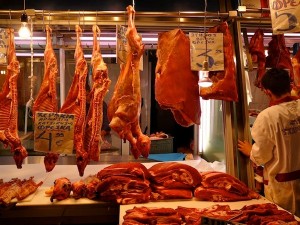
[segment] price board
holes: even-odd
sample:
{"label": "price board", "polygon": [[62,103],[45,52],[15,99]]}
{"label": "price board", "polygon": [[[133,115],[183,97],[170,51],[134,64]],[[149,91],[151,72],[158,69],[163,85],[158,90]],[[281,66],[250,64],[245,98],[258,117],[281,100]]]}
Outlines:
{"label": "price board", "polygon": [[189,32],[190,46],[191,69],[195,71],[199,71],[203,69],[203,63],[207,55],[207,59],[210,71],[220,71],[224,70],[224,62],[223,39],[223,33],[197,33]]}
{"label": "price board", "polygon": [[7,64],[7,54],[8,38],[8,34],[5,29],[1,28],[0,29],[0,64]]}
{"label": "price board", "polygon": [[75,115],[73,114],[58,113],[50,112],[36,112],[35,116],[34,131],[34,150],[41,152],[52,152],[62,154],[62,153],[67,154],[72,154],[73,150],[74,136],[74,127]]}
{"label": "price board", "polygon": [[274,34],[291,33],[300,31],[300,24],[299,26],[300,18],[300,5],[299,1],[276,0],[275,0],[270,0],[269,3],[271,17],[273,33]]}

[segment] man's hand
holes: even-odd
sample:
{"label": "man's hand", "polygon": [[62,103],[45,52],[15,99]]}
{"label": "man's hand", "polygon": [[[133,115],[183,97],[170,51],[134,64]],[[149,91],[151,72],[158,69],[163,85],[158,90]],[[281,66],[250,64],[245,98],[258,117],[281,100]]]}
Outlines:
{"label": "man's hand", "polygon": [[252,146],[249,142],[245,141],[242,141],[238,140],[238,148],[245,156],[250,157],[250,151],[251,153]]}

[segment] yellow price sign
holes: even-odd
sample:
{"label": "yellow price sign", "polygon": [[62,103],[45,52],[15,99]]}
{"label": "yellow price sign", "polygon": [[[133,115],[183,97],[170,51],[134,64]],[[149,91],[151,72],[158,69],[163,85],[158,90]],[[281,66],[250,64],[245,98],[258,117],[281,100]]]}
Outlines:
{"label": "yellow price sign", "polygon": [[74,136],[74,127],[75,115],[73,114],[58,113],[50,112],[36,112],[34,128],[34,150],[41,152],[52,152],[62,154],[62,153],[67,154],[72,154],[73,150]]}

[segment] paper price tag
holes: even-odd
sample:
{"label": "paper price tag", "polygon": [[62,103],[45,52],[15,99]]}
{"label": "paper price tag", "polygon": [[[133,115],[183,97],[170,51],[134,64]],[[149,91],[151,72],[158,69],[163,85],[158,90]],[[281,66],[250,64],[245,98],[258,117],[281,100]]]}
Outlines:
{"label": "paper price tag", "polygon": [[[195,71],[199,71],[203,69],[203,63],[207,54],[207,59],[210,71],[224,71],[224,62],[223,39],[223,33],[206,33],[206,41],[204,33],[197,33],[189,32],[190,46],[191,69]],[[207,47],[205,46],[207,41]]]}
{"label": "paper price tag", "polygon": [[58,113],[50,112],[37,112],[35,116],[34,133],[34,150],[42,152],[53,152],[61,154],[72,154],[73,150],[74,134],[74,127],[75,115],[73,114]]}
{"label": "paper price tag", "polygon": [[[120,25],[117,25],[116,29],[116,33],[117,41],[116,47],[117,63],[121,65],[122,64],[126,64],[127,56],[128,53],[127,48],[127,44],[128,46],[126,35],[127,29],[128,28]],[[143,55],[140,60],[139,66],[139,70],[143,71]]]}
{"label": "paper price tag", "polygon": [[0,64],[7,64],[7,50],[8,38],[8,34],[5,29],[1,28],[0,29]]}

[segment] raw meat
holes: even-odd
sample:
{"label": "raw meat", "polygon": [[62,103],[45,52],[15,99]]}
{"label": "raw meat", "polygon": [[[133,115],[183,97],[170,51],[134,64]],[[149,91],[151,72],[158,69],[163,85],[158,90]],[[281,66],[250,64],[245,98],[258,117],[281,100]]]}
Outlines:
{"label": "raw meat", "polygon": [[233,101],[237,102],[238,98],[236,80],[236,67],[234,62],[233,47],[233,41],[227,22],[222,22],[220,25],[213,27],[208,30],[208,33],[223,33],[223,37],[224,59],[224,71],[210,71],[209,76],[213,83],[211,87],[200,87],[200,96],[204,99],[214,99],[228,101]]}
{"label": "raw meat", "polygon": [[84,149],[83,141],[84,139],[84,128],[86,113],[86,90],[85,88],[88,69],[86,59],[85,61],[83,50],[81,44],[80,37],[83,30],[76,24],[76,31],[77,39],[75,53],[75,61],[76,61],[74,78],[65,101],[63,105],[60,110],[61,113],[75,114],[74,139],[74,148],[76,152],[76,161],[78,169],[80,176],[84,176],[84,171],[89,161],[88,153]]}
{"label": "raw meat", "polygon": [[150,195],[151,191],[150,187],[150,183],[148,179],[150,175],[147,169],[143,164],[136,162],[119,163],[113,164],[104,168],[97,173],[97,176],[101,182],[97,188],[97,193],[99,193],[99,198],[104,201],[111,201],[115,202],[119,204],[127,204],[148,202],[150,199]]}
{"label": "raw meat", "polygon": [[108,76],[108,70],[105,62],[104,62],[100,52],[100,48],[97,39],[98,33],[100,33],[100,30],[97,25],[93,25],[93,36],[94,40],[93,44],[92,65],[92,72],[93,86],[90,94],[91,98],[90,102],[90,106],[86,120],[85,128],[84,145],[85,149],[88,153],[91,160],[98,161],[100,156],[100,150],[102,142],[101,133],[101,129],[103,121],[103,104],[104,98],[108,90],[109,86],[111,82]]}
{"label": "raw meat", "polygon": [[171,208],[150,208],[142,206],[143,207],[135,207],[132,209],[127,210],[125,215],[123,216],[124,220],[123,225],[133,225],[144,224],[171,225],[178,225],[182,224],[182,220],[180,216],[176,210]]}
{"label": "raw meat", "polygon": [[170,31],[159,34],[157,50],[157,63],[155,71],[155,98],[162,109],[170,109],[177,123],[182,126],[188,127],[194,124],[200,124],[200,116],[201,112],[200,107],[198,80],[198,75],[196,71],[192,71],[190,65],[190,46],[189,39],[181,29],[175,29]]}
{"label": "raw meat", "polygon": [[261,197],[257,193],[250,189],[242,182],[236,178],[226,173],[214,171],[205,172],[201,173],[202,179],[201,183],[194,191],[194,196],[198,199],[206,201],[238,201],[254,199]]}
{"label": "raw meat", "polygon": [[158,163],[149,168],[150,177],[152,193],[151,194],[151,200],[155,201],[165,199],[191,199],[193,196],[193,189],[200,184],[202,178],[199,172],[193,167],[182,163],[172,162],[166,162],[162,163]]}
{"label": "raw meat", "polygon": [[[46,34],[47,32],[46,41],[46,47],[44,53],[44,74],[43,81],[40,88],[35,101],[32,108],[33,114],[33,119],[35,119],[35,112],[57,112],[58,110],[57,94],[56,87],[56,81],[58,74],[58,66],[56,56],[52,46],[52,42],[51,38],[52,30],[47,24],[46,27]],[[48,173],[53,170],[59,157],[59,154],[52,152],[45,154],[44,160],[45,168]]]}
{"label": "raw meat", "polygon": [[8,45],[8,50],[7,61],[8,59],[7,73],[2,89],[0,93],[0,141],[4,143],[5,146],[9,145],[13,154],[16,165],[18,169],[22,168],[23,161],[28,155],[27,151],[23,145],[22,147],[21,141],[18,134],[18,93],[17,86],[18,78],[20,71],[19,61],[17,60],[15,51],[14,34],[14,29],[8,29],[7,32],[9,36]]}
{"label": "raw meat", "polygon": [[293,82],[294,76],[293,69],[291,59],[291,55],[288,48],[286,47],[284,35],[282,34],[278,34],[280,35],[272,35],[272,39],[268,44],[268,55],[266,58],[266,68],[271,68],[288,69],[290,73],[290,77]]}
{"label": "raw meat", "polygon": [[293,89],[296,93],[296,95],[299,95],[300,91],[300,47],[294,56],[293,56],[291,60],[293,69],[294,77]]}
{"label": "raw meat", "polygon": [[44,77],[40,88],[35,101],[34,102],[32,110],[33,110],[33,116],[35,116],[35,113],[39,111],[40,112],[57,112],[58,110],[57,96],[56,87],[56,81],[58,73],[58,66],[56,56],[52,46],[51,36],[52,30],[47,24],[46,26],[46,30],[47,36],[46,41],[46,47],[44,53]]}
{"label": "raw meat", "polygon": [[150,175],[146,167],[142,164],[138,162],[123,162],[119,163],[116,163],[112,165],[106,167],[101,170],[97,173],[97,177],[101,180],[108,178],[106,177],[115,176],[124,176],[141,179],[149,179]]}
{"label": "raw meat", "polygon": [[53,191],[51,196],[50,200],[52,203],[54,199],[57,199],[58,201],[63,200],[69,198],[72,188],[72,187],[71,183],[69,179],[65,177],[63,177],[55,180],[54,185]]}
{"label": "raw meat", "polygon": [[262,29],[257,29],[253,37],[251,38],[249,46],[249,53],[251,54],[252,60],[252,61],[257,63],[257,76],[255,82],[255,86],[259,87],[260,89],[261,85],[261,80],[266,70],[265,66],[266,60],[264,45],[264,34]]}
{"label": "raw meat", "polygon": [[144,46],[141,38],[138,34],[134,24],[134,20],[133,20],[135,12],[132,6],[127,6],[128,18],[128,28],[126,34],[128,44],[126,64],[122,66],[120,75],[115,86],[112,98],[108,105],[108,117],[110,122],[109,126],[117,133],[121,139],[128,140],[131,145],[131,152],[136,159],[141,155],[146,158],[148,157],[150,149],[151,142],[148,136],[142,133],[139,122],[141,109],[141,93],[140,80],[139,63],[144,51]]}

